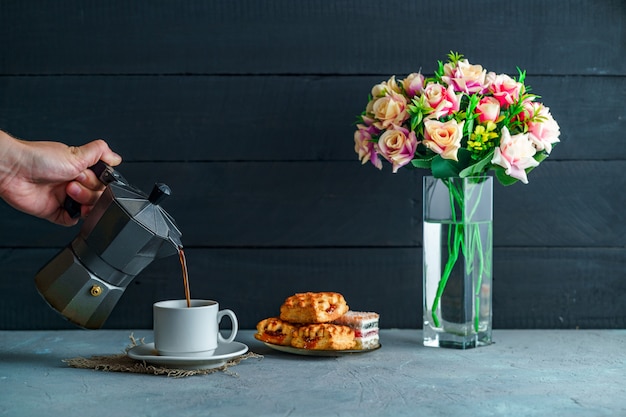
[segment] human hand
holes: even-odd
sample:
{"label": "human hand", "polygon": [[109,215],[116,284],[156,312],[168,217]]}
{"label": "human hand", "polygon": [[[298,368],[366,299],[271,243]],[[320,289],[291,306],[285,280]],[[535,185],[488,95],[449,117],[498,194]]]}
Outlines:
{"label": "human hand", "polygon": [[67,195],[81,205],[81,216],[86,216],[92,208],[104,189],[103,185],[89,168],[100,160],[111,166],[115,166],[121,163],[121,157],[112,151],[104,140],[95,140],[82,146],[70,146],[57,142],[30,142],[15,139],[0,130],[0,195],[8,204],[21,211],[50,221],[57,224],[69,226],[77,223],[79,219],[73,219],[62,206]]}

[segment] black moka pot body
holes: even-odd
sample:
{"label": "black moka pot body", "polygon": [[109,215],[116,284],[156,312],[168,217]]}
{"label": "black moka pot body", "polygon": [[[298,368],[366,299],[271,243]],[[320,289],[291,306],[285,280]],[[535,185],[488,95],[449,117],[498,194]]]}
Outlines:
{"label": "black moka pot body", "polygon": [[107,187],[85,220],[78,234],[73,241],[46,264],[35,276],[36,287],[48,304],[70,321],[83,328],[96,329],[101,328],[130,282],[155,259],[175,254],[182,248],[181,234],[174,221],[159,204],[171,192],[165,184],[156,184],[150,197],[127,183],[119,173],[106,165],[102,164],[94,170]]}

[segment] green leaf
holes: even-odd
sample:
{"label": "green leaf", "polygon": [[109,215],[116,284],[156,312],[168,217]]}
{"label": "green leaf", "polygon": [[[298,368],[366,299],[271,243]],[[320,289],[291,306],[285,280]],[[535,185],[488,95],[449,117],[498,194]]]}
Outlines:
{"label": "green leaf", "polygon": [[433,158],[431,168],[433,176],[437,178],[446,178],[459,176],[462,169],[470,164],[472,160],[471,157],[471,152],[465,149],[459,149],[457,155],[458,161],[443,158],[439,155]]}
{"label": "green leaf", "polygon": [[437,178],[444,178],[453,177],[457,175],[454,165],[453,166],[454,161],[448,159],[444,159],[439,155],[437,155],[432,162],[431,168],[433,176]]}
{"label": "green leaf", "polygon": [[499,166],[498,165],[495,169],[495,174],[500,183],[505,186],[508,186],[518,182],[518,179],[514,178],[510,176],[505,173],[505,169]]}
{"label": "green leaf", "polygon": [[518,66],[517,69],[519,75],[518,82],[523,84],[525,80],[526,75],[526,71],[524,70],[523,72]]}
{"label": "green leaf", "polygon": [[432,159],[424,160],[426,159],[412,159],[411,162],[412,166],[416,168],[431,169],[431,163]]}
{"label": "green leaf", "polygon": [[411,130],[414,131],[415,131],[419,124],[422,122],[423,116],[421,112],[420,112],[411,116],[410,121],[411,119]]}
{"label": "green leaf", "polygon": [[491,163],[492,158],[493,160],[494,150],[488,153],[485,157],[474,164],[469,166],[461,171],[459,174],[460,177],[467,177],[485,174],[484,173],[488,170],[487,168]]}
{"label": "green leaf", "polygon": [[458,62],[458,61],[462,60],[464,56],[458,52],[450,51],[450,52],[448,55],[449,62],[456,65]]}
{"label": "green leaf", "polygon": [[[540,163],[548,157],[549,155],[547,152],[543,151],[539,152],[538,152],[534,155],[534,159],[538,162]],[[555,146],[556,144],[552,145]]]}
{"label": "green leaf", "polygon": [[440,61],[438,61],[438,67],[434,74],[435,76],[435,80],[440,81],[442,76],[444,75],[444,63]]}

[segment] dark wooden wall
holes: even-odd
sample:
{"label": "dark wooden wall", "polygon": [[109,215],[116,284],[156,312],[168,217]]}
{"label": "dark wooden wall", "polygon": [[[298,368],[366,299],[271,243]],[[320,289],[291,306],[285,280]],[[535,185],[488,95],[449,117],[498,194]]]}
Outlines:
{"label": "dark wooden wall", "polygon": [[[284,297],[298,291],[333,290],[343,292],[352,308],[379,310],[383,327],[421,328],[421,171],[402,171],[397,174],[360,165],[353,150],[353,122],[365,105],[370,87],[394,74],[403,76],[418,69],[429,75],[451,49],[493,71],[516,75],[516,65],[528,71],[527,82],[540,96],[561,126],[561,141],[550,158],[530,175],[530,185],[495,186],[494,328],[623,328],[626,323],[626,179],[626,4],[622,0],[501,2],[496,0],[378,1],[231,0],[227,1],[38,1],[0,0],[0,5],[0,128],[22,138],[79,144],[102,137],[126,159],[119,169],[134,184],[148,191],[156,180],[170,184],[174,195],[163,205],[179,224],[187,251],[193,297],[214,298],[238,313],[243,328],[253,328],[259,319],[275,314]],[[0,329],[32,329],[73,327],[51,311],[37,294],[32,281],[36,271],[77,233],[16,212],[2,202],[0,206]],[[172,257],[156,261],[131,284],[105,326],[111,328],[151,328],[151,304],[160,299],[184,296],[178,258]]]}

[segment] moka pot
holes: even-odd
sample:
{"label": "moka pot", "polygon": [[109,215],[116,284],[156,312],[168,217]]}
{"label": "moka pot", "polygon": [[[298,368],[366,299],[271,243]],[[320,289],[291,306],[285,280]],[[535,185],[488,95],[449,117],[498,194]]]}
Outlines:
{"label": "moka pot", "polygon": [[[116,170],[100,162],[91,168],[107,187],[84,221],[79,233],[72,242],[47,263],[35,276],[36,287],[49,305],[78,326],[90,329],[97,329],[103,325],[130,282],[155,259],[175,254],[182,248],[181,234],[174,221],[159,204],[171,193],[168,185],[157,183],[149,196],[131,185]],[[65,208],[73,215],[81,213],[75,202],[68,200]]]}

